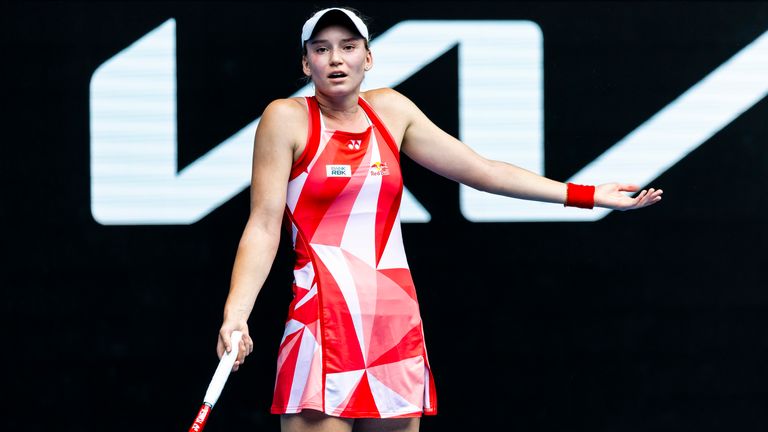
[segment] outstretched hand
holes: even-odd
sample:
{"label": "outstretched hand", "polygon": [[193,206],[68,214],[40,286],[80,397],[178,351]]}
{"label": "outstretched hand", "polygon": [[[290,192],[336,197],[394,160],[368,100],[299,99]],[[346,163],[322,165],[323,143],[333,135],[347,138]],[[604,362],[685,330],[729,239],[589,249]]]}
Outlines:
{"label": "outstretched hand", "polygon": [[631,197],[622,192],[636,192],[641,189],[637,186],[628,184],[609,183],[596,186],[594,198],[596,206],[618,210],[629,210],[638,209],[652,205],[660,201],[662,198],[663,190],[651,188],[647,190],[643,190],[635,197]]}

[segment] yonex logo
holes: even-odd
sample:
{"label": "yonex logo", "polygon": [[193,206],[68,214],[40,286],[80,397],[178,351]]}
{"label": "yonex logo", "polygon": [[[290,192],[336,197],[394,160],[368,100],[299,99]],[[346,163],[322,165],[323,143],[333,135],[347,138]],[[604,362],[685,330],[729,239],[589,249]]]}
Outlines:
{"label": "yonex logo", "polygon": [[351,165],[326,165],[326,169],[327,177],[351,177]]}
{"label": "yonex logo", "polygon": [[347,147],[351,150],[359,150],[361,146],[362,140],[349,140]]}

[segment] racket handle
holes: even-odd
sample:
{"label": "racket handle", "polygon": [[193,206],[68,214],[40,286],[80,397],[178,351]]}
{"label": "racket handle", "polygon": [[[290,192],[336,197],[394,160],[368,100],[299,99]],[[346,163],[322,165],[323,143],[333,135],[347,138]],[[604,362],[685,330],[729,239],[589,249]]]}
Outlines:
{"label": "racket handle", "polygon": [[205,425],[207,421],[212,408],[211,406],[206,403],[204,403],[201,407],[192,425],[189,430],[189,432],[202,432]]}
{"label": "racket handle", "polygon": [[239,331],[233,331],[231,335],[231,352],[225,351],[220,360],[216,370],[206,392],[203,402],[207,404],[212,408],[216,403],[220,395],[237,358],[239,349],[239,344],[242,338],[242,333]]}
{"label": "racket handle", "polygon": [[220,360],[216,370],[206,392],[203,403],[192,425],[188,432],[201,432],[207,421],[211,411],[216,403],[221,393],[236,359],[239,351],[239,344],[242,338],[242,333],[239,331],[233,331],[231,335],[231,352],[225,351]]}

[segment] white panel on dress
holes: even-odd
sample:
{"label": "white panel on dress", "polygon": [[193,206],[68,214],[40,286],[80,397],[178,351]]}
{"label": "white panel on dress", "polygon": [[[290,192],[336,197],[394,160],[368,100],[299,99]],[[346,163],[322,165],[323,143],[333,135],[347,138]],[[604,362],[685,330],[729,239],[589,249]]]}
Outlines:
{"label": "white panel on dress", "polygon": [[399,211],[395,220],[389,237],[386,241],[386,244],[377,268],[378,269],[409,268],[403,245],[400,217]]}
{"label": "white panel on dress", "polygon": [[305,266],[301,268],[294,271],[294,279],[297,286],[302,289],[309,290],[313,281],[315,274],[310,260]]}
{"label": "white panel on dress", "polygon": [[316,296],[317,294],[317,284],[313,285],[309,292],[298,302],[294,308],[294,310],[298,310],[298,309],[312,298]]}
{"label": "white panel on dress", "polygon": [[326,375],[325,391],[326,395],[326,412],[331,413],[337,409],[347,398],[350,394],[357,386],[362,376],[365,371],[361,369],[352,371],[336,373],[331,373]]}
{"label": "white panel on dress", "polygon": [[280,345],[283,343],[288,336],[304,328],[304,324],[296,320],[291,319],[286,323],[284,333]]}
{"label": "white panel on dress", "polygon": [[308,178],[308,172],[303,172],[298,176],[290,181],[289,180],[286,198],[286,203],[291,213],[295,211],[296,206],[307,178]]}
{"label": "white panel on dress", "polygon": [[[313,167],[326,147],[328,142],[330,138],[330,135],[321,132],[321,135],[319,140],[318,147],[314,155],[312,160],[307,166],[307,172],[311,171]],[[322,114],[321,117],[322,119]]]}
{"label": "white panel on dress", "polygon": [[371,390],[373,396],[378,410],[383,418],[421,411],[421,408],[410,403],[397,393],[379,381],[370,373],[366,372]]}
{"label": "white panel on dress", "polygon": [[302,396],[309,377],[309,373],[311,368],[315,350],[319,347],[310,329],[305,328],[303,332],[295,369],[289,400],[287,406],[291,407],[298,405]]}
{"label": "white panel on dress", "polygon": [[361,175],[360,170],[365,176],[365,180],[352,207],[344,232],[341,243],[341,248],[357,257],[367,264],[372,268],[375,268],[375,249],[370,245],[375,245],[376,225],[376,218],[378,211],[378,203],[381,186],[381,176],[370,176],[371,164],[380,161],[380,155],[374,132],[371,131],[369,146],[370,158],[368,163],[362,163],[354,175]]}
{"label": "white panel on dress", "polygon": [[[284,346],[281,342],[281,348],[277,359],[277,363],[278,377],[280,371],[282,371],[285,362],[294,348],[300,339],[300,335],[296,337],[292,338],[290,342],[286,342]],[[277,379],[276,384],[277,386]]]}

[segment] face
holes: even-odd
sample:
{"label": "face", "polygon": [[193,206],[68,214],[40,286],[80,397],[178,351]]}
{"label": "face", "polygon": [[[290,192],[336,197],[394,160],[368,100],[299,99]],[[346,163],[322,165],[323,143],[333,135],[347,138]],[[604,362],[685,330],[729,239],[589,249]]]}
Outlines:
{"label": "face", "polygon": [[303,58],[303,67],[305,75],[311,77],[317,91],[330,94],[341,94],[349,92],[358,91],[364,77],[365,71],[372,66],[372,57],[362,37],[341,26],[329,26],[317,33],[315,37],[306,44],[307,54]]}

